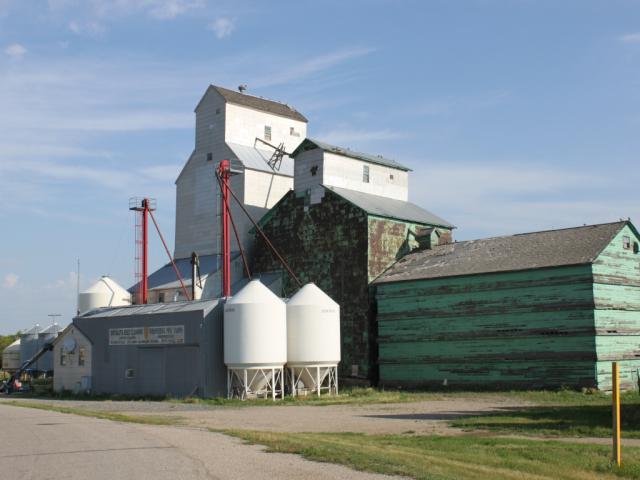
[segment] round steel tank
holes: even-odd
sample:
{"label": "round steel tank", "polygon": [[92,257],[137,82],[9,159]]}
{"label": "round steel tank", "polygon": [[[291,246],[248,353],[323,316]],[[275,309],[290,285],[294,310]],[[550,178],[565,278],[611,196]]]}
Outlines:
{"label": "round steel tank", "polygon": [[[56,322],[48,327],[40,331],[38,335],[38,350],[42,349],[47,343],[52,343],[62,330],[62,328]],[[53,370],[53,354],[51,350],[40,357],[33,368],[43,371],[49,371]]]}
{"label": "round steel tank", "polygon": [[286,318],[286,304],[262,283],[258,280],[252,280],[239,292],[227,300],[224,309],[224,361],[228,368],[227,384],[229,397],[247,398],[254,397],[275,398],[284,396],[284,366],[287,357]]}
{"label": "round steel tank", "polygon": [[340,362],[341,355],[340,344],[340,306],[312,282],[303,286],[287,303],[287,364],[292,365],[336,364]]}
{"label": "round steel tank", "polygon": [[38,351],[38,335],[41,329],[38,323],[35,326],[20,335],[20,363],[22,364],[32,358]]}
{"label": "round steel tank", "polygon": [[81,315],[98,308],[131,305],[131,294],[108,276],[103,276],[100,280],[90,287],[79,294],[78,303],[79,314]]}
{"label": "round steel tank", "polygon": [[340,306],[312,282],[303,286],[287,303],[287,367],[289,374],[289,379],[294,396],[305,390],[319,394],[324,391],[331,393],[337,393],[337,366],[340,361],[341,355],[340,320]]}
{"label": "round steel tank", "polygon": [[4,370],[11,371],[17,370],[21,366],[20,351],[20,338],[19,338],[5,348],[2,353],[2,367]]}
{"label": "round steel tank", "polygon": [[224,362],[228,367],[235,368],[283,366],[287,361],[286,329],[286,304],[262,283],[258,280],[252,280],[239,292],[227,301],[224,308]]}

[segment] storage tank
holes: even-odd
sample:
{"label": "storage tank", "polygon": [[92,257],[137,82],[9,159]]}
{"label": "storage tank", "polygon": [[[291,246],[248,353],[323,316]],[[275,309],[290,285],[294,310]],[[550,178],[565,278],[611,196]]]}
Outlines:
{"label": "storage tank", "polygon": [[310,391],[320,394],[323,390],[332,393],[337,393],[337,366],[341,359],[340,318],[340,306],[312,282],[303,286],[287,303],[287,367],[293,394]]}
{"label": "storage tank", "polygon": [[227,301],[224,308],[224,361],[228,368],[228,393],[230,397],[237,396],[244,398],[251,396],[275,396],[283,394],[283,368],[287,358],[286,315],[286,304],[263,284],[258,280],[252,280],[241,291]]}
{"label": "storage tank", "polygon": [[[56,322],[48,327],[40,331],[38,335],[38,351],[44,347],[48,343],[52,343],[62,330],[62,329]],[[35,365],[30,367],[41,371],[53,371],[53,352],[49,351],[39,358]]]}
{"label": "storage tank", "polygon": [[5,348],[2,353],[2,366],[3,370],[10,371],[14,371],[18,369],[21,364],[20,351],[20,338],[19,338]]}
{"label": "storage tank", "polygon": [[98,308],[106,307],[125,306],[131,304],[131,294],[108,276],[103,276],[100,280],[90,287],[79,294],[78,302],[79,316]]}
{"label": "storage tank", "polygon": [[32,358],[38,351],[38,335],[41,329],[38,323],[30,329],[20,335],[20,363],[22,364]]}

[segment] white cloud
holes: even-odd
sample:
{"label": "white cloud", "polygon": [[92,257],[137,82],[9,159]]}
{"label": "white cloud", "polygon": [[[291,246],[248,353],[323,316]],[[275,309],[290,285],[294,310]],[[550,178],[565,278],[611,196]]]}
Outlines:
{"label": "white cloud", "polygon": [[346,147],[350,147],[351,145],[384,141],[406,138],[406,133],[388,129],[378,130],[355,129],[345,128],[341,128],[319,133],[316,137],[320,140]]}
{"label": "white cloud", "polygon": [[23,45],[16,43],[10,45],[5,48],[4,53],[10,57],[16,59],[22,59],[27,52],[27,49]]}
{"label": "white cloud", "polygon": [[45,285],[44,288],[49,289],[54,289],[69,290],[77,288],[77,272],[68,272],[67,277],[60,278],[51,283]]}
{"label": "white cloud", "polygon": [[[410,180],[411,200],[460,227],[455,237],[465,239],[613,221],[630,216],[640,219],[640,209],[625,201],[623,192],[632,187],[633,180],[614,180],[602,172],[559,168],[546,164],[537,165],[531,162],[517,162],[501,163],[491,162],[479,163],[444,161],[429,161],[416,165]],[[627,186],[621,185],[619,181],[626,182]]]}
{"label": "white cloud", "polygon": [[153,17],[160,19],[171,19],[184,14],[191,10],[203,7],[205,2],[198,0],[160,0],[158,1],[154,1],[140,2],[149,4],[149,14]]}
{"label": "white cloud", "polygon": [[619,37],[619,40],[623,42],[624,43],[640,43],[640,32],[635,32],[637,33],[632,33],[623,35]]}
{"label": "white cloud", "polygon": [[303,79],[309,76],[331,68],[353,59],[367,55],[375,51],[370,48],[348,48],[324,54],[298,61],[288,61],[286,65],[265,76],[256,78],[251,84],[251,86],[258,87],[268,87],[286,84]]}
{"label": "white cloud", "polygon": [[15,287],[17,285],[19,278],[15,273],[9,273],[5,275],[2,285],[2,288],[10,289]]}
{"label": "white cloud", "polygon": [[228,36],[233,32],[235,28],[235,24],[233,20],[227,17],[219,17],[210,24],[209,28],[214,31],[218,39],[224,38]]}
{"label": "white cloud", "polygon": [[98,22],[94,21],[81,22],[75,20],[68,22],[68,27],[71,32],[78,35],[87,34],[93,36],[97,36],[101,35],[106,32],[106,27],[102,24]]}

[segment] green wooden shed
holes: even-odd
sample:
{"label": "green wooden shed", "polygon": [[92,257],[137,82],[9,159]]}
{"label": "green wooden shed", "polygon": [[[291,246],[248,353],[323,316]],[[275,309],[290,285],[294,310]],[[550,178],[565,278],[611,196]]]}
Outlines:
{"label": "green wooden shed", "polygon": [[594,387],[604,390],[611,389],[611,361],[620,361],[623,388],[637,388],[640,374],[640,260],[638,231],[629,220],[612,223],[452,243],[411,253],[399,260],[373,283],[377,305],[378,357],[380,384],[415,387],[446,384],[451,387],[524,388]]}

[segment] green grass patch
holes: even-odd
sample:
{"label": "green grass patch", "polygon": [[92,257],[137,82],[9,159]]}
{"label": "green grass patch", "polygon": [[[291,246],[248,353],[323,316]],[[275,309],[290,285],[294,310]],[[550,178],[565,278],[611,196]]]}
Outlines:
{"label": "green grass patch", "polygon": [[625,478],[640,479],[640,448],[625,448],[623,452],[623,465],[620,469],[610,463],[610,448],[606,446],[575,444],[553,441],[541,441],[464,436],[456,437],[402,435],[369,435],[350,433],[289,433],[234,430],[223,432],[251,443],[265,445],[269,452],[290,453],[299,454],[310,460],[340,464],[362,471],[406,476],[418,479],[538,479],[570,479],[581,480],[609,478]]}
{"label": "green grass patch", "polygon": [[175,425],[180,423],[180,418],[172,416],[144,415],[138,415],[124,414],[115,412],[95,411],[82,408],[70,407],[41,403],[21,401],[5,401],[0,404],[21,407],[37,409],[62,413],[122,422],[155,425]]}
{"label": "green grass patch", "polygon": [[[611,397],[603,395],[587,399],[574,397],[572,402],[567,401],[550,406],[520,407],[506,410],[506,412],[457,419],[450,422],[452,426],[468,430],[487,430],[504,434],[591,437],[611,437],[612,419]],[[640,438],[640,395],[628,393],[622,396],[621,415],[621,423],[623,438]]]}

